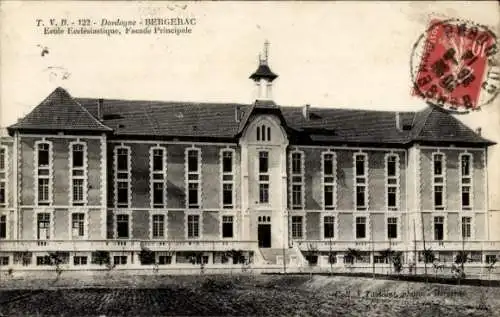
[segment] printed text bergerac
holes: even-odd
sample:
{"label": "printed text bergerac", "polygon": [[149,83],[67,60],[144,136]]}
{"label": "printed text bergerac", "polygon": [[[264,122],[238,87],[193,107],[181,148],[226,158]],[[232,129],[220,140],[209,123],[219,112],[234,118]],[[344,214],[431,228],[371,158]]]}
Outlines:
{"label": "printed text bergerac", "polygon": [[174,33],[191,33],[191,28],[197,24],[196,18],[188,17],[170,17],[166,18],[144,18],[140,20],[134,20],[110,19],[102,18],[99,22],[91,19],[78,19],[73,21],[69,19],[47,19],[49,20],[37,19],[36,22],[38,27],[43,27],[45,34],[108,34],[122,34],[122,30],[127,34]]}

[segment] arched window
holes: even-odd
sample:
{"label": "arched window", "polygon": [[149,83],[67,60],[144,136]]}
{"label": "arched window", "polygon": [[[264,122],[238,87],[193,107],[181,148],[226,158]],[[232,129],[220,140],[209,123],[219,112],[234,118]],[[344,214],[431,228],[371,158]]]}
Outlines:
{"label": "arched window", "polygon": [[271,128],[265,125],[260,125],[262,126],[257,127],[257,141],[271,141]]}

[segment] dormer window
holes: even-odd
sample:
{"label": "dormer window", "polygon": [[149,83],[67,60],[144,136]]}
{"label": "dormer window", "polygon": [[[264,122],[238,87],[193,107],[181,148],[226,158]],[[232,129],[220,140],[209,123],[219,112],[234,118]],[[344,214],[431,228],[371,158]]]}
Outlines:
{"label": "dormer window", "polygon": [[260,125],[262,126],[257,127],[256,134],[257,141],[271,141],[271,128],[265,125]]}

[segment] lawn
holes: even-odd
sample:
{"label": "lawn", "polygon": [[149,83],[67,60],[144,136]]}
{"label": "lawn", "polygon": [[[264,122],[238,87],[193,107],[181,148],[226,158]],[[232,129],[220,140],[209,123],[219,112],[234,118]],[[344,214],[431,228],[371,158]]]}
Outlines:
{"label": "lawn", "polygon": [[500,316],[500,288],[444,285],[395,281],[373,280],[369,278],[329,276],[268,276],[264,275],[248,276],[235,276],[223,275],[199,276],[146,276],[82,277],[78,282],[72,277],[62,277],[56,282],[50,279],[7,281],[0,281],[4,286],[0,292],[0,313],[6,316],[302,316],[451,316]]}

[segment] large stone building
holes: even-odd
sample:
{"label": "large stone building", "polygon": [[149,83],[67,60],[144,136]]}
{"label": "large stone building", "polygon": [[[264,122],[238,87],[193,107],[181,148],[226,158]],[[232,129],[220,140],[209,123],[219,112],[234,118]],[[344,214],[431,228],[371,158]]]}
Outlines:
{"label": "large stone building", "polygon": [[[96,268],[104,253],[119,267],[141,267],[140,250],[153,251],[158,266],[186,266],[194,251],[207,266],[227,266],[226,250],[241,250],[255,266],[304,265],[306,258],[313,264],[340,267],[346,264],[357,266],[384,265],[383,249],[403,250],[404,262],[421,264],[424,241],[442,262],[451,262],[459,251],[465,250],[475,264],[490,262],[500,251],[499,234],[490,226],[500,215],[488,210],[487,179],[487,147],[493,144],[461,123],[449,114],[432,107],[416,112],[371,111],[321,107],[289,107],[275,104],[271,97],[272,84],[277,77],[268,66],[266,53],[251,78],[255,83],[257,97],[251,104],[220,104],[77,98],[58,87],[30,113],[8,128],[9,136],[2,138],[0,152],[0,267],[43,268],[49,264],[48,252],[59,251],[70,268]],[[358,250],[354,265],[344,257]]]}

